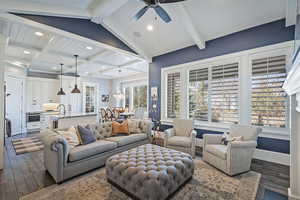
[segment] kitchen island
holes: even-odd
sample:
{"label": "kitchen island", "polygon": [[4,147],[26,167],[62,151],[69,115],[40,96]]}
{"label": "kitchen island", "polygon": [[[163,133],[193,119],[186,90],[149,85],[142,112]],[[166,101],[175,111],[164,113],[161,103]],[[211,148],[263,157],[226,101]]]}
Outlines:
{"label": "kitchen island", "polygon": [[65,129],[70,127],[73,126],[81,125],[92,124],[96,123],[98,120],[97,113],[74,113],[70,112],[72,113],[60,114],[54,114],[49,116],[49,128],[52,129]]}

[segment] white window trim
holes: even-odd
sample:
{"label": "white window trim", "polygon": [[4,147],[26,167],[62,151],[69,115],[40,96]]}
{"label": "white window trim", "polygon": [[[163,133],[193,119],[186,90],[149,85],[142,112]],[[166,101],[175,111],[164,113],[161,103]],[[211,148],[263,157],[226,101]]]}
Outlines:
{"label": "white window trim", "polygon": [[[141,80],[135,80],[123,82],[121,84],[122,89],[121,90],[125,96],[125,88],[130,88],[129,101],[129,109],[131,110],[135,109],[133,107],[133,89],[134,87],[143,86],[147,86],[147,110],[145,111],[145,115],[148,116],[149,102],[148,95],[149,97],[149,88],[148,79],[145,79]],[[125,98],[122,103],[122,106],[125,107]]]}
{"label": "white window trim", "polygon": [[[189,108],[188,99],[188,75],[190,70],[208,67],[209,71],[209,80],[211,79],[210,66],[217,64],[222,64],[234,61],[239,63],[239,105],[243,102],[243,106],[239,106],[239,118],[240,124],[246,125],[251,123],[251,71],[252,73],[251,65],[251,61],[256,55],[261,57],[279,54],[287,56],[287,66],[291,63],[290,59],[292,54],[294,42],[292,41],[285,42],[276,44],[238,52],[192,62],[168,67],[161,69],[161,122],[164,124],[172,124],[173,120],[166,117],[166,109],[167,95],[166,78],[169,73],[180,72],[181,80],[181,101],[180,114],[181,118],[186,119],[188,118],[188,112]],[[285,128],[278,128],[262,127],[264,136],[289,138],[289,127]],[[201,122],[197,121],[195,128],[214,130],[227,130],[231,126],[228,124],[205,122]],[[211,102],[209,98],[208,104],[210,113]],[[209,114],[209,120],[211,120],[211,114]],[[289,116],[289,112],[287,112],[287,116]]]}

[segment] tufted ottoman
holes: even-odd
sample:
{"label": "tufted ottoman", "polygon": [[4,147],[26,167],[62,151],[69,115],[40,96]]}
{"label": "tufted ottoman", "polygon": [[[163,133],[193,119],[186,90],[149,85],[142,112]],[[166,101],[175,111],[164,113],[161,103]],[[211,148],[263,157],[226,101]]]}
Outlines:
{"label": "tufted ottoman", "polygon": [[135,198],[143,200],[162,200],[167,198],[172,194],[191,178],[194,172],[194,163],[191,156],[187,154],[174,150],[150,144],[146,144],[115,155],[106,160],[106,173],[108,182]]}

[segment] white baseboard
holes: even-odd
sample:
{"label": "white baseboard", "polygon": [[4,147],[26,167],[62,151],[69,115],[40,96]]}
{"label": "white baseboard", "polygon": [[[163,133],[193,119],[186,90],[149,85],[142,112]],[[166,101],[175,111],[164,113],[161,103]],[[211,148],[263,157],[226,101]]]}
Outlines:
{"label": "white baseboard", "polygon": [[281,153],[270,151],[258,149],[256,149],[254,154],[254,158],[257,159],[271,162],[285,165],[290,166],[290,156],[289,154]]}
{"label": "white baseboard", "polygon": [[291,192],[290,188],[288,188],[288,192],[289,200],[300,200],[300,196],[298,196],[298,197],[293,195]]}
{"label": "white baseboard", "polygon": [[[281,153],[270,151],[258,149],[256,149],[253,157],[256,159],[262,160],[275,163],[281,164],[285,165],[290,166],[290,156],[289,154]],[[203,140],[201,139],[197,139],[196,142],[196,146],[198,146],[202,147],[203,143]]]}

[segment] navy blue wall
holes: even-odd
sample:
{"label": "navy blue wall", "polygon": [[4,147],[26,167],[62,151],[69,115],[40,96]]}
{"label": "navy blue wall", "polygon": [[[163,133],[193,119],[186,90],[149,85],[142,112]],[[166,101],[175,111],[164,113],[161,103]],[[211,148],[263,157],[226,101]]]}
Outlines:
{"label": "navy blue wall", "polygon": [[[288,41],[294,40],[295,26],[285,27],[285,20],[283,19],[238,32],[206,42],[206,49],[199,50],[197,46],[193,46],[178,50],[170,53],[155,57],[150,65],[149,72],[149,87],[158,87],[158,112],[150,112],[150,117],[155,117],[156,119],[160,119],[160,100],[161,78],[161,70],[162,68],[185,63],[232,53],[241,51],[265,46]],[[289,153],[289,142],[284,140],[279,140],[267,138],[259,138],[258,144],[258,148],[268,150],[285,153]],[[201,137],[201,132],[207,132],[207,130],[199,131],[198,137]],[[152,107],[151,98],[149,93],[149,99],[150,107]]]}
{"label": "navy blue wall", "polygon": [[128,47],[128,46],[99,24],[94,23],[89,20],[90,19],[68,18],[64,17],[44,16],[37,15],[21,14],[14,14],[28,19],[29,19],[36,22],[54,27],[62,30],[82,36],[102,43],[121,49],[127,51],[135,53],[133,50]]}

